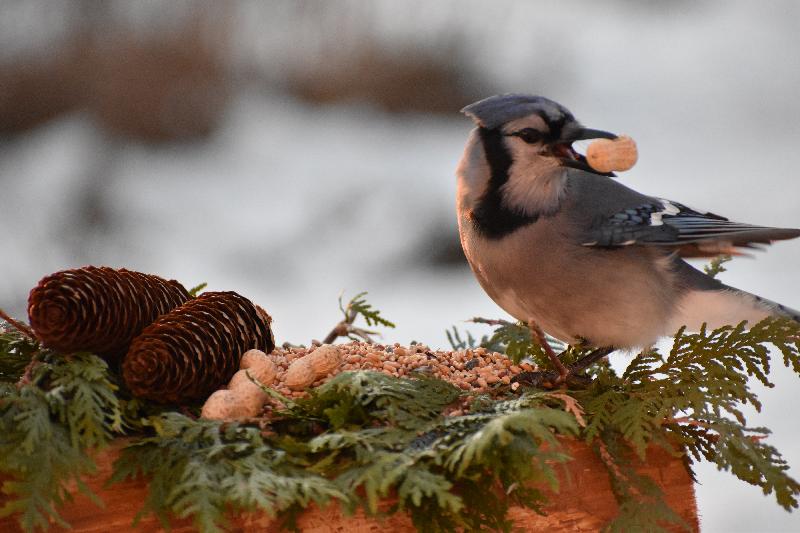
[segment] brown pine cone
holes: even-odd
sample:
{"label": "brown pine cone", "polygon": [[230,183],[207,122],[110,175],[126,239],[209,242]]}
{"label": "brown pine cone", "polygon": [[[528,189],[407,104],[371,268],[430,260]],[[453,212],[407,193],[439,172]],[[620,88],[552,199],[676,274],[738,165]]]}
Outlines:
{"label": "brown pine cone", "polygon": [[144,330],[132,343],[122,365],[122,377],[133,395],[161,403],[184,404],[203,400],[213,392],[226,384],[238,369],[241,355],[253,348],[269,353],[275,348],[271,327],[271,317],[261,308],[234,292],[207,292],[158,319]]}
{"label": "brown pine cone", "polygon": [[80,351],[92,352],[113,361],[122,357],[126,352],[132,339],[159,316],[180,305],[191,298],[187,290],[177,281],[128,270],[103,267],[86,266],[82,268],[60,271],[43,278],[29,294],[28,313],[31,326],[39,339],[45,347],[64,353]]}

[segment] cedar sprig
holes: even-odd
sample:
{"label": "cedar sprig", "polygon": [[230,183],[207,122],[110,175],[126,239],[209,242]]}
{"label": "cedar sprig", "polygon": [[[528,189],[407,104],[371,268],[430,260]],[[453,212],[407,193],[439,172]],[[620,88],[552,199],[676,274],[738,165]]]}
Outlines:
{"label": "cedar sprig", "polygon": [[20,379],[35,354],[40,351],[39,343],[33,338],[7,322],[0,322],[0,383],[13,383]]}
{"label": "cedar sprig", "polygon": [[[142,513],[154,512],[165,520],[170,514],[181,517],[192,516],[200,531],[216,531],[225,524],[225,513],[259,509],[290,522],[310,502],[338,501],[347,509],[363,508],[367,513],[407,511],[418,528],[425,531],[486,530],[510,531],[512,524],[506,513],[513,503],[541,510],[545,496],[530,483],[544,481],[555,484],[554,464],[569,459],[561,450],[555,434],[574,435],[579,427],[573,415],[560,409],[551,395],[535,393],[509,401],[484,400],[475,404],[478,410],[458,417],[443,417],[443,412],[461,393],[450,384],[430,378],[404,379],[373,372],[341,373],[310,396],[292,403],[272,420],[268,431],[242,424],[192,420],[174,413],[150,418],[151,435],[126,448],[115,467],[115,481],[143,475],[150,478],[150,494]],[[378,504],[391,495],[397,495],[397,504],[387,509]]]}
{"label": "cedar sprig", "polygon": [[442,380],[426,378],[411,379],[398,379],[375,371],[358,371],[339,374],[312,392],[309,398],[296,401],[295,414],[314,419],[324,418],[334,430],[347,426],[362,426],[373,420],[382,421],[404,429],[416,429],[423,423],[438,417],[446,406],[454,402],[461,394],[460,389]]}
{"label": "cedar sprig", "polygon": [[608,431],[593,443],[596,452],[603,462],[608,473],[611,487],[619,505],[618,514],[603,530],[607,533],[624,533],[634,531],[661,532],[675,531],[677,529],[688,532],[692,531],[691,526],[665,502],[663,493],[655,482],[647,476],[639,474],[630,464],[628,447],[616,432]]}
{"label": "cedar sprig", "polygon": [[10,476],[1,489],[10,496],[0,511],[0,517],[19,512],[19,524],[24,530],[47,529],[52,522],[64,527],[70,527],[58,513],[58,508],[72,499],[71,484],[99,505],[99,500],[81,480],[82,476],[94,471],[95,466],[89,452],[107,445],[111,439],[123,431],[123,413],[116,386],[109,377],[106,362],[91,354],[79,353],[64,357],[43,349],[30,355],[38,360],[29,370],[29,380],[16,387],[8,387],[0,398],[0,472]]}
{"label": "cedar sprig", "polygon": [[203,282],[188,290],[189,295],[193,298],[197,297],[207,286],[208,284],[207,282]]}
{"label": "cedar sprig", "polygon": [[[479,410],[462,416],[442,417],[443,409],[460,396],[459,391],[447,383],[434,379],[401,379],[374,372],[350,372],[340,374],[310,397],[298,402],[300,408],[286,414],[315,422],[310,426],[321,432],[310,440],[308,449],[317,459],[313,470],[335,475],[336,482],[346,494],[352,495],[351,505],[359,505],[372,514],[379,512],[379,502],[391,494],[397,494],[399,501],[394,510],[408,510],[418,529],[426,531],[450,531],[465,527],[471,529],[508,530],[512,526],[506,515],[509,505],[517,504],[540,510],[545,498],[539,490],[528,488],[531,480],[557,483],[551,463],[569,459],[561,451],[555,434],[574,435],[578,426],[572,414],[548,405],[552,398],[534,393],[523,400],[472,402]],[[287,419],[276,425],[277,432],[285,434]],[[512,488],[510,498],[500,497]]]}
{"label": "cedar sprig", "polygon": [[[710,331],[705,328],[696,334],[678,333],[669,354],[662,354],[657,350],[645,351],[634,358],[620,377],[607,367],[598,373],[588,390],[572,392],[585,410],[588,423],[582,435],[589,444],[608,440],[608,434],[620,439],[615,460],[621,462],[627,449],[644,459],[647,447],[653,443],[677,453],[680,446],[687,452],[687,467],[697,460],[708,460],[746,482],[760,487],[765,494],[775,494],[777,503],[788,510],[798,507],[800,484],[788,475],[788,465],[777,450],[764,442],[768,429],[748,427],[742,408],[748,404],[760,411],[761,403],[750,385],[750,377],[770,387],[770,360],[768,346],[776,346],[782,352],[784,365],[800,374],[800,325],[787,319],[768,318],[745,330],[744,324],[723,327]],[[636,502],[619,490],[621,510],[632,513]]]}
{"label": "cedar sprig", "polygon": [[148,497],[135,522],[148,513],[155,513],[166,527],[170,516],[192,517],[196,528],[203,533],[222,531],[226,513],[260,511],[275,517],[296,507],[305,507],[314,502],[323,507],[331,500],[346,500],[347,496],[329,480],[305,469],[283,450],[273,447],[262,435],[258,427],[203,420],[194,420],[178,413],[166,413],[149,419],[147,425],[153,433],[125,448],[114,466],[113,482],[145,476],[150,479]]}
{"label": "cedar sprig", "polygon": [[452,350],[456,351],[460,351],[468,349],[474,349],[487,343],[489,339],[489,335],[483,335],[480,342],[473,336],[471,332],[467,330],[465,333],[465,338],[462,338],[462,334],[454,324],[449,330],[445,330],[445,333]]}
{"label": "cedar sprig", "polygon": [[[466,339],[462,338],[461,334],[454,325],[451,330],[446,330],[447,338],[453,350],[473,349],[479,347],[492,351],[506,354],[516,364],[524,359],[529,358],[541,368],[550,368],[551,363],[543,348],[533,336],[528,325],[520,321],[512,322],[501,319],[489,319],[481,317],[474,317],[467,322],[496,326],[491,335],[483,335],[479,343],[468,330],[466,334]],[[571,358],[580,355],[571,353],[578,348],[569,347],[564,343],[546,334],[545,339],[553,350],[563,352],[570,349],[563,360],[567,363],[571,362]]]}
{"label": "cedar sprig", "polygon": [[396,328],[395,324],[381,316],[381,311],[374,308],[371,304],[366,301],[367,291],[356,294],[344,307],[342,301],[342,295],[339,296],[339,308],[346,320],[350,317],[359,315],[363,316],[368,326],[374,326],[379,325],[391,328]]}
{"label": "cedar sprig", "polygon": [[730,255],[723,254],[715,257],[708,263],[710,264],[704,266],[704,272],[712,278],[714,278],[720,274],[728,270],[722,265],[730,261],[734,258]]}
{"label": "cedar sprig", "polygon": [[360,315],[369,327],[378,325],[395,329],[395,324],[382,316],[381,311],[376,309],[366,301],[367,291],[356,294],[345,306],[343,302],[343,293],[339,295],[338,302],[343,318],[328,334],[323,341],[324,345],[331,343],[340,337],[347,337],[353,340],[363,340],[367,342],[373,342],[374,335],[380,335],[377,331],[370,330],[353,325]]}

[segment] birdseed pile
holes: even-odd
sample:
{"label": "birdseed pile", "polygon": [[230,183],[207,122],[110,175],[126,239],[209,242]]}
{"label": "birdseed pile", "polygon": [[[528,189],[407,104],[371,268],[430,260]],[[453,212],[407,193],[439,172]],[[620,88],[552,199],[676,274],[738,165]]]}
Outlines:
{"label": "birdseed pile", "polygon": [[[372,370],[399,377],[425,375],[446,380],[464,390],[484,392],[500,383],[508,385],[516,374],[526,371],[534,371],[534,366],[527,363],[516,365],[505,355],[482,348],[455,351],[431,350],[427,345],[415,344],[410,346],[371,344],[365,342],[355,341],[350,343],[335,345],[341,353],[341,363],[339,367],[311,383],[310,388],[319,386],[340,372],[360,370]],[[307,392],[303,390],[292,390],[286,384],[285,379],[290,363],[311,353],[317,346],[305,347],[276,348],[269,356],[279,368],[271,388],[288,397],[295,398],[306,396]]]}

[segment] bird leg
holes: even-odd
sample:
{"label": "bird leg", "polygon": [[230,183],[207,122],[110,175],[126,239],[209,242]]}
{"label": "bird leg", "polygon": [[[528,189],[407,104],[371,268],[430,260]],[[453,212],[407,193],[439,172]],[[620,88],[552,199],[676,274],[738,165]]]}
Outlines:
{"label": "bird leg", "polygon": [[614,347],[600,347],[602,348],[597,348],[588,354],[569,366],[569,372],[574,373],[582,371],[609,354],[614,351]]}
{"label": "bird leg", "polygon": [[511,381],[541,388],[553,388],[561,385],[585,387],[590,383],[590,378],[580,373],[613,351],[614,347],[603,347],[594,349],[588,354],[570,365],[564,365],[546,341],[544,333],[532,319],[528,324],[532,333],[537,339],[556,369],[555,371],[545,371],[523,372],[513,377]]}
{"label": "bird leg", "polygon": [[536,338],[550,360],[559,375],[554,385],[557,385],[565,382],[570,373],[570,372],[555,353],[549,343],[547,342],[545,334],[535,321],[531,319],[528,321],[528,325],[532,333]]}

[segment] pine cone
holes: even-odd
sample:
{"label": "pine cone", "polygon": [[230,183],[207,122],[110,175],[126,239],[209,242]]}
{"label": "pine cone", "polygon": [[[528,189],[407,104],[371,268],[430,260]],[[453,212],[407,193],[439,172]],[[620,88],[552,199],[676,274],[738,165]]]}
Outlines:
{"label": "pine cone", "polygon": [[269,353],[275,346],[270,324],[272,318],[261,308],[234,292],[207,292],[158,319],[144,330],[132,343],[122,365],[123,378],[133,395],[158,402],[179,404],[201,401],[213,392],[226,384],[238,369],[241,355],[253,348]]}
{"label": "pine cone", "polygon": [[82,268],[60,271],[43,278],[29,294],[28,305],[29,321],[35,333],[44,346],[63,353],[79,351],[88,351],[114,361],[125,354],[133,338],[160,315],[168,312],[191,298],[187,290],[177,281],[123,269],[88,266]]}

